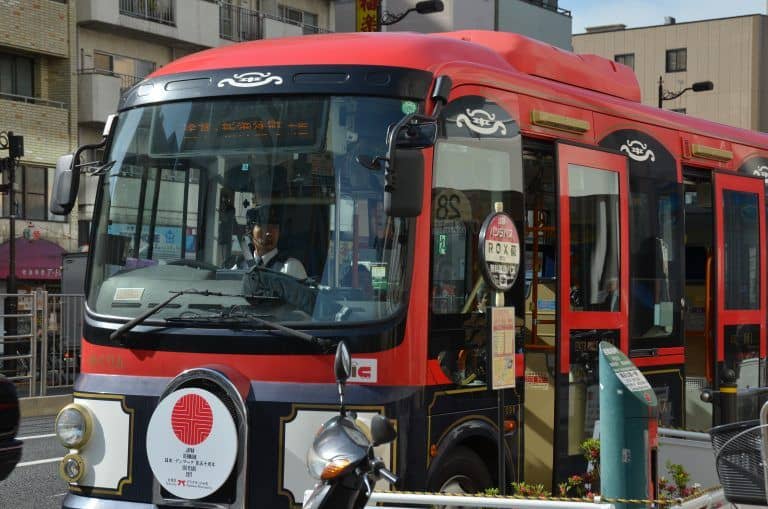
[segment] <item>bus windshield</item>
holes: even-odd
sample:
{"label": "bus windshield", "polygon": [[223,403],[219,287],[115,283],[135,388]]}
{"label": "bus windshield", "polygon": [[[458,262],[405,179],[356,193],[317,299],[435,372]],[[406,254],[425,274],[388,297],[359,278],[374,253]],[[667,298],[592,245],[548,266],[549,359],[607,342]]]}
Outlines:
{"label": "bus windshield", "polygon": [[101,179],[94,226],[88,308],[101,316],[137,317],[178,291],[192,290],[160,309],[146,322],[185,319],[223,323],[222,317],[256,317],[272,321],[306,323],[373,321],[393,315],[405,301],[405,271],[409,255],[411,221],[384,215],[384,173],[359,164],[357,156],[384,156],[386,129],[419,106],[413,102],[387,98],[327,96],[258,97],[205,99],[148,106],[122,112],[106,160],[109,168]]}

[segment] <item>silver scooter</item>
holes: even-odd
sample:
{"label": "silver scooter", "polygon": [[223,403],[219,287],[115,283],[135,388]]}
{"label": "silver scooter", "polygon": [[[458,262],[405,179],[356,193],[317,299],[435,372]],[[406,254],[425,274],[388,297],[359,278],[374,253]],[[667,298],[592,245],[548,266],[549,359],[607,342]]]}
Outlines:
{"label": "silver scooter", "polygon": [[362,509],[369,499],[376,481],[384,478],[392,484],[397,483],[398,477],[387,469],[382,459],[375,456],[373,447],[393,441],[397,435],[396,431],[390,421],[382,415],[374,415],[371,424],[371,436],[370,440],[357,424],[353,415],[345,410],[343,395],[346,381],[350,376],[352,367],[351,356],[344,342],[340,342],[337,347],[334,368],[339,393],[340,413],[326,421],[318,431],[312,445],[307,454],[307,465],[310,475],[319,480],[311,494],[304,502],[304,509]]}

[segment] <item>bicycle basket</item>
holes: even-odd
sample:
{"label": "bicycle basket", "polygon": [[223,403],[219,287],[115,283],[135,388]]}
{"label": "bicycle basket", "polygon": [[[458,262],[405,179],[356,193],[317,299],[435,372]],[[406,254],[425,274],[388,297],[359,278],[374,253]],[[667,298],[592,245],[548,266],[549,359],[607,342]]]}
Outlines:
{"label": "bicycle basket", "polygon": [[766,497],[763,460],[761,454],[761,428],[759,419],[717,426],[711,429],[710,433],[715,456],[716,470],[726,498],[729,502],[762,505],[766,505]]}

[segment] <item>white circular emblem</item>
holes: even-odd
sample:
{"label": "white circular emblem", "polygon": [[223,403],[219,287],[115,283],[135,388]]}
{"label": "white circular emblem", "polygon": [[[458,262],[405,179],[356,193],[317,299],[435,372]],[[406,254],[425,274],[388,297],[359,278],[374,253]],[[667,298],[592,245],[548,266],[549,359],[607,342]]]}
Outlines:
{"label": "white circular emblem", "polygon": [[146,447],[150,466],[160,485],[175,496],[186,499],[199,499],[210,495],[223,485],[229,476],[235,464],[238,449],[237,434],[233,418],[219,398],[203,389],[191,388],[173,392],[159,403],[150,420],[147,432]]}

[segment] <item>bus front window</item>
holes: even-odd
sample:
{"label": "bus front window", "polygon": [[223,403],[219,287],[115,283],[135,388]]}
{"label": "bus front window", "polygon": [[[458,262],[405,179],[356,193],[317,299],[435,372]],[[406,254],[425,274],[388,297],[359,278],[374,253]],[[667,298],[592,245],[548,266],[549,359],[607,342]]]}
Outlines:
{"label": "bus front window", "polygon": [[184,317],[204,318],[247,313],[280,322],[348,322],[378,320],[392,315],[405,301],[405,268],[409,255],[409,220],[385,216],[383,209],[384,173],[361,166],[356,156],[384,156],[386,128],[403,117],[404,101],[382,98],[310,96],[212,99],[171,103],[132,109],[121,114],[108,158],[115,163],[102,179],[95,230],[88,305],[96,314],[130,318],[169,298],[169,292],[189,289],[216,292],[224,296],[183,295],[154,315],[151,320]]}

